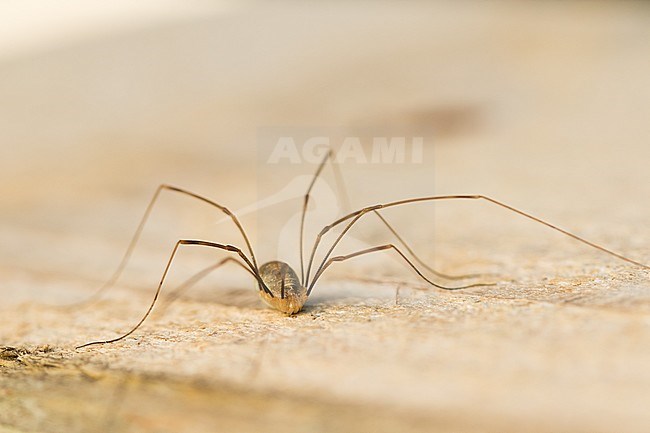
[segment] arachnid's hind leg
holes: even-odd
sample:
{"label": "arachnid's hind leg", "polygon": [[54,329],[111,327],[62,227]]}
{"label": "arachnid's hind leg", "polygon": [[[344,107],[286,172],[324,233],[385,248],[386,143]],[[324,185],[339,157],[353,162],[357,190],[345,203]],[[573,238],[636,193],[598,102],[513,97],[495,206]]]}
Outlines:
{"label": "arachnid's hind leg", "polygon": [[251,273],[257,280],[261,289],[273,296],[262,280],[253,264],[239,248],[231,245],[220,244],[212,242],[197,240],[179,240],[176,244],[167,263],[159,284],[156,291],[153,299],[145,314],[135,326],[127,332],[118,337],[112,339],[90,342],[76,347],[77,349],[93,345],[103,344],[116,342],[125,338],[133,333],[140,327],[150,314],[154,307],[161,291],[162,287],[170,269],[172,263],[180,246],[185,245],[193,245],[219,249],[238,254],[240,258],[244,261]]}
{"label": "arachnid's hind leg", "polygon": [[447,290],[456,290],[465,289],[473,287],[493,286],[497,284],[493,283],[480,283],[454,287],[449,287],[440,285],[432,281],[423,274],[418,268],[399,248],[392,244],[385,244],[382,245],[362,250],[350,254],[331,257],[314,276],[308,291],[308,295],[310,294],[316,282],[330,265],[336,262],[341,262],[356,257],[375,252],[393,249],[418,275],[418,276],[431,285],[440,289]]}
{"label": "arachnid's hind leg", "polygon": [[168,306],[178,299],[185,291],[189,289],[211,273],[215,271],[225,264],[231,262],[237,264],[255,278],[255,276],[243,262],[231,257],[227,257],[214,264],[207,267],[196,273],[186,280],[172,291],[168,297],[163,301],[164,303],[158,307],[159,312],[164,312]]}
{"label": "arachnid's hind leg", "polygon": [[479,278],[487,276],[493,276],[493,274],[481,274],[477,273],[457,275],[451,275],[440,272],[428,265],[421,259],[417,256],[413,250],[397,232],[391,224],[380,214],[378,210],[374,210],[374,212],[377,216],[408,252],[422,267],[438,277],[450,280],[457,280]]}

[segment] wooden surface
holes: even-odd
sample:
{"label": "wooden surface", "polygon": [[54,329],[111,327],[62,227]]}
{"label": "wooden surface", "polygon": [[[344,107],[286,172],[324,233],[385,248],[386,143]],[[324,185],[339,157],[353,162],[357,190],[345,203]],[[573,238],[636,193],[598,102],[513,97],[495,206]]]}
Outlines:
{"label": "wooden surface", "polygon": [[[259,127],[363,129],[368,134],[398,131],[425,136],[424,163],[411,165],[341,164],[353,207],[424,194],[481,193],[503,200],[641,261],[650,262],[649,144],[650,9],[642,3],[486,3],[468,4],[295,5],[258,6],[88,41],[0,61],[0,121],[2,125],[1,195],[0,432],[401,431],[489,432],[645,432],[650,424],[650,283],[647,271],[599,253],[487,203],[467,202],[399,210],[387,215],[422,256],[446,273],[485,272],[498,286],[450,293],[429,288],[396,260],[379,255],[339,265],[320,281],[302,314],[290,318],[262,306],[251,281],[236,268],[224,268],[173,303],[160,305],[138,333],[117,344],[74,350],[75,345],[126,331],[145,312],[175,239],[196,237],[241,244],[236,233],[206,206],[171,194],[163,196],[123,278],[94,305],[71,311],[61,307],[85,298],[111,275],[154,189],[166,181],[207,195],[237,211],[314,172],[314,164],[269,166],[260,147]],[[296,254],[296,242],[277,250],[272,241],[300,206],[296,197],[275,208],[241,217],[264,261],[276,258],[272,253]],[[177,259],[169,288],[222,255],[187,250]],[[387,243],[391,237],[374,221],[354,235],[355,245]],[[309,221],[312,236],[323,222],[315,213]]]}

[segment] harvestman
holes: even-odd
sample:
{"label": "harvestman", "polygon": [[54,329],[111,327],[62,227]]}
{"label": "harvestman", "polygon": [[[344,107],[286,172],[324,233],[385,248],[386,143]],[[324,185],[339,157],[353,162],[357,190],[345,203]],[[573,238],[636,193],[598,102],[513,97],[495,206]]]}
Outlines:
{"label": "harvestman", "polygon": [[[125,338],[132,334],[140,327],[150,314],[155,305],[176,254],[181,246],[200,246],[223,250],[237,255],[241,260],[234,257],[228,257],[201,271],[182,286],[184,286],[229,262],[236,264],[249,273],[257,282],[260,297],[268,305],[286,314],[297,314],[303,307],[318,280],[333,263],[340,262],[374,252],[393,250],[416,274],[430,285],[443,290],[456,290],[474,287],[496,285],[492,283],[482,283],[451,287],[441,285],[434,282],[424,274],[420,267],[441,278],[451,280],[470,278],[478,275],[451,276],[441,273],[430,267],[420,259],[380,212],[381,209],[422,202],[445,200],[483,200],[520,215],[550,228],[591,247],[630,263],[646,269],[650,267],[594,243],[543,220],[504,203],[483,195],[444,195],[412,198],[365,207],[341,217],[323,228],[318,234],[313,245],[306,268],[303,245],[305,219],[312,188],[328,160],[332,159],[333,154],[330,150],[323,158],[304,196],[300,225],[300,278],[289,264],[279,261],[270,261],[259,266],[248,237],[238,218],[226,207],[198,194],[173,186],[163,184],[159,186],[146,209],[143,217],[118,267],[113,275],[89,300],[97,297],[117,282],[129,259],[155,203],[163,190],[175,192],[200,200],[218,209],[231,219],[241,234],[250,256],[236,246],[201,240],[182,239],[177,241],[168,260],[153,299],[146,312],[139,322],[127,332],[118,337],[106,340],[90,342],[77,347],[77,349],[89,346],[116,342]],[[393,243],[385,244],[365,249],[349,254],[331,257],[333,252],[346,233],[366,214],[375,214],[412,259]],[[342,224],[349,221],[330,247],[318,267],[314,267],[315,255],[324,235],[333,228]]]}

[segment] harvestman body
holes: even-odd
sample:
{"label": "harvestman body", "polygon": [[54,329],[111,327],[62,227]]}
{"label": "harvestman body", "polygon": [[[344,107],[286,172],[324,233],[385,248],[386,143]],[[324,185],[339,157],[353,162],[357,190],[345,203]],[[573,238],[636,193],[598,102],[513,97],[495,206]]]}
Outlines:
{"label": "harvestman body", "polygon": [[[78,346],[77,349],[88,346],[115,342],[123,339],[135,332],[147,318],[155,305],[176,254],[181,246],[200,246],[222,250],[236,254],[240,260],[234,257],[228,257],[201,271],[181,286],[187,286],[228,262],[233,262],[249,273],[257,282],[260,297],[268,305],[286,314],[295,314],[300,312],[319,278],[332,264],[374,252],[392,250],[425,281],[435,287],[445,290],[456,290],[474,287],[496,285],[492,283],[482,283],[451,287],[444,286],[434,282],[424,274],[420,267],[441,278],[451,280],[474,278],[477,274],[454,276],[441,273],[430,267],[420,259],[380,212],[382,209],[421,202],[458,199],[471,200],[484,200],[546,226],[591,247],[635,265],[650,270],[650,266],[638,262],[594,243],[520,210],[486,196],[480,195],[446,195],[412,198],[366,207],[346,215],[326,226],[319,232],[313,245],[306,269],[304,265],[303,238],[305,218],[311,191],[325,164],[334,154],[330,151],[325,156],[318,168],[308,188],[303,201],[300,230],[300,278],[287,262],[273,261],[258,266],[254,252],[243,227],[235,215],[225,207],[207,198],[183,189],[168,185],[159,186],[150,202],[119,266],[111,278],[92,296],[86,302],[96,299],[102,292],[115,284],[126,266],[144,226],[159,195],[164,190],[180,193],[202,201],[218,209],[231,219],[243,237],[249,256],[236,246],[200,240],[185,239],[177,241],[168,261],[153,299],[147,311],[137,324],[129,331],[116,338],[100,341],[95,341]],[[398,247],[392,243],[377,246],[361,250],[350,254],[332,257],[335,248],[350,229],[366,214],[375,214],[403,248]],[[323,236],[333,228],[347,221],[349,221],[329,249],[312,276],[315,255]],[[409,254],[403,253],[402,248]]]}

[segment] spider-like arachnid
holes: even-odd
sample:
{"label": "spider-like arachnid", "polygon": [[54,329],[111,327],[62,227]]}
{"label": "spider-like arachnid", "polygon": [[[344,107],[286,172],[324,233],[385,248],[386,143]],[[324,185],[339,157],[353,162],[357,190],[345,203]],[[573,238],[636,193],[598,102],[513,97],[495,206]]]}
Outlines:
{"label": "spider-like arachnid", "polygon": [[[311,191],[325,164],[332,159],[333,152],[329,151],[322,160],[304,196],[300,225],[300,278],[290,265],[281,261],[270,261],[259,266],[249,239],[242,225],[234,213],[224,206],[198,194],[170,185],[160,185],[153,196],[115,274],[91,297],[94,298],[117,282],[129,259],[146,222],[157,199],[162,191],[170,191],[187,195],[217,208],[231,219],[241,234],[246,245],[249,255],[236,246],[201,240],[182,239],[177,241],[169,258],[151,304],[139,322],[127,332],[118,337],[106,340],[89,342],[76,348],[115,342],[123,339],[135,332],[149,316],[158,298],[175,256],[181,246],[200,246],[218,249],[233,253],[239,257],[228,257],[200,272],[197,276],[202,276],[229,262],[234,263],[246,270],[256,281],[261,299],[270,306],[286,314],[291,315],[300,312],[319,279],[332,264],[375,252],[392,250],[427,283],[441,290],[456,290],[474,287],[496,285],[492,283],[482,283],[451,287],[437,284],[424,274],[423,269],[441,278],[449,280],[468,278],[476,275],[452,276],[436,271],[421,260],[379,211],[383,209],[422,202],[446,200],[484,200],[546,226],[591,247],[630,263],[646,269],[650,267],[592,242],[543,220],[499,201],[483,195],[443,195],[412,198],[364,207],[341,217],[326,226],[318,233],[305,268],[304,245],[304,224]],[[331,256],[335,248],[354,224],[367,214],[375,214],[397,240],[401,248],[392,243],[385,244],[360,250],[347,255]],[[331,246],[318,266],[314,264],[315,255],[323,236],[332,229],[346,222],[348,222]]]}

